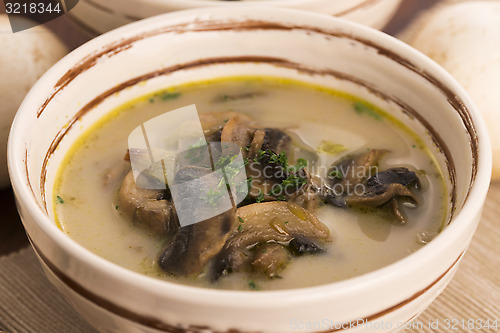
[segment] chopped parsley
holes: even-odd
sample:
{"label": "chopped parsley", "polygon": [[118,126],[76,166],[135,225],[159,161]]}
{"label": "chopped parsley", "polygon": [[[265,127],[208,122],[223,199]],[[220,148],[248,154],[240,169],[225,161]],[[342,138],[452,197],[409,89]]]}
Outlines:
{"label": "chopped parsley", "polygon": [[299,176],[295,174],[289,174],[287,178],[280,183],[282,184],[275,184],[271,189],[268,194],[274,196],[279,196],[277,200],[282,200],[282,196],[284,199],[283,193],[290,193],[297,190],[301,187],[307,183],[307,178]]}
{"label": "chopped parsley", "polygon": [[244,220],[239,216],[238,215],[238,220],[240,223],[244,223]]}
{"label": "chopped parsley", "polygon": [[261,191],[263,190],[259,190],[259,193],[256,198],[256,202],[259,203],[265,200],[264,199],[265,197],[263,192]]}
{"label": "chopped parsley", "polygon": [[339,170],[334,170],[329,173],[329,178],[331,179],[335,178],[339,179],[343,179],[344,177],[343,173]]}
{"label": "chopped parsley", "polygon": [[62,198],[61,196],[57,195],[57,197],[56,198],[58,203],[63,204],[65,202]]}
{"label": "chopped parsley", "polygon": [[[215,170],[216,169],[221,167],[225,165],[230,163],[231,161],[231,157],[227,156],[221,156],[216,162],[214,165]],[[235,159],[237,155],[235,155],[234,157]]]}
{"label": "chopped parsley", "polygon": [[248,283],[248,285],[249,289],[254,290],[259,290],[259,289],[255,282],[251,280]]}
{"label": "chopped parsley", "polygon": [[181,96],[181,93],[179,92],[164,92],[160,94],[160,98],[165,101],[175,99]]}
{"label": "chopped parsley", "polygon": [[383,117],[378,113],[371,107],[363,102],[357,101],[355,102],[354,103],[354,109],[357,114],[362,115],[367,115],[378,121],[383,121]]}
{"label": "chopped parsley", "polygon": [[278,156],[278,163],[285,168],[289,167],[288,166],[288,159],[285,152],[281,152]]}
{"label": "chopped parsley", "polygon": [[207,191],[205,195],[199,197],[200,199],[204,201],[210,205],[214,207],[217,205],[219,199],[223,196],[223,192],[220,190],[211,189]]}
{"label": "chopped parsley", "polygon": [[308,161],[306,159],[300,158],[296,161],[298,162],[292,167],[297,171],[301,170],[302,169],[307,167],[308,165]]}
{"label": "chopped parsley", "polygon": [[268,157],[268,163],[276,164],[282,167],[285,171],[290,172],[297,172],[304,168],[306,168],[308,164],[308,160],[301,158],[300,157],[295,165],[290,166],[288,162],[288,158],[285,152],[281,152],[279,155],[268,149],[264,151],[259,149],[256,158],[253,160],[256,162],[260,162],[264,157]]}
{"label": "chopped parsley", "polygon": [[204,138],[200,137],[198,141],[198,142],[195,143],[188,146],[188,150],[191,149],[195,149],[203,146],[206,145],[206,140]]}
{"label": "chopped parsley", "polygon": [[[273,196],[277,196],[277,199],[285,201],[285,197],[282,193],[291,193],[288,190],[296,191],[302,186],[307,183],[307,177],[299,174],[301,170],[307,167],[308,161],[302,158],[298,159],[296,165],[289,165],[288,158],[285,152],[277,154],[268,149],[269,150],[258,150],[257,155],[254,160],[255,162],[259,162],[266,158],[268,164],[274,164],[278,167],[281,167],[286,177],[280,184],[274,184],[268,194]],[[261,202],[264,194],[260,193],[256,200],[257,202]]]}

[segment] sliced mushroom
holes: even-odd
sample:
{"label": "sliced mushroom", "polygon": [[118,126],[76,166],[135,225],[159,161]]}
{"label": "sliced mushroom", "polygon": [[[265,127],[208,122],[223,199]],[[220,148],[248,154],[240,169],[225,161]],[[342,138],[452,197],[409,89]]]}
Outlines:
{"label": "sliced mushroom", "polygon": [[245,116],[239,115],[228,120],[222,130],[221,137],[221,142],[230,142],[235,144],[245,151],[252,141],[254,134],[256,129],[252,128],[244,123]]}
{"label": "sliced mushroom", "polygon": [[[235,209],[230,209],[223,213],[195,223],[180,228],[176,234],[172,242],[161,255],[159,260],[159,264],[162,269],[170,273],[178,275],[193,275],[201,273],[206,265],[222,248],[233,229],[233,225],[235,218]],[[176,175],[172,186],[183,183],[187,184],[178,190],[176,189],[178,197],[187,198],[198,198],[203,191],[196,182],[192,183],[191,180],[198,180],[211,173],[212,169],[192,166],[188,166],[178,171]],[[180,202],[176,202],[176,208],[178,212],[189,210],[193,216],[203,218],[211,215],[210,204],[193,206],[181,199]],[[224,186],[223,190],[227,190]]]}
{"label": "sliced mushroom", "polygon": [[261,150],[264,143],[265,136],[266,134],[265,130],[261,129],[257,129],[254,134],[251,142],[249,146],[248,151],[247,158],[251,159],[249,160],[254,160],[258,155],[259,151]]}
{"label": "sliced mushroom", "polygon": [[[308,181],[308,176],[302,173],[307,173],[304,169],[296,171],[287,170],[288,157],[291,150],[291,137],[282,130],[272,128],[256,129],[244,124],[240,118],[236,117],[229,120],[223,130],[221,138],[223,142],[230,142],[239,146],[248,162],[246,169],[247,177],[252,179],[248,198],[259,202],[264,201],[271,201],[288,197],[292,200],[304,206],[317,206],[318,199],[313,201],[312,191],[309,191],[309,187],[301,189]],[[300,180],[296,185],[290,184],[286,186],[286,192],[282,182],[289,177],[295,177]],[[273,188],[278,189],[282,192],[287,193],[271,193]],[[298,192],[302,189],[301,193]]]}
{"label": "sliced mushroom", "polygon": [[236,213],[239,223],[233,232],[225,247],[235,247],[248,249],[259,243],[263,243],[273,241],[279,243],[287,243],[297,235],[302,235],[306,237],[317,239],[326,239],[329,235],[329,229],[310,212],[299,206],[293,203],[277,201],[249,205],[239,208]]}
{"label": "sliced mushroom", "polygon": [[366,153],[355,156],[349,156],[330,168],[328,172],[328,180],[329,180],[326,191],[326,197],[328,202],[339,207],[346,207],[346,198],[351,193],[355,193],[372,174],[376,165],[380,159],[387,151],[383,150],[373,149]]}
{"label": "sliced mushroom", "polygon": [[399,168],[393,168],[376,174],[366,181],[364,194],[351,196],[346,199],[346,204],[354,206],[362,206],[375,207],[387,204],[396,219],[401,223],[406,223],[407,220],[400,208],[399,200],[405,199],[410,204],[415,207],[419,204],[415,194],[408,188],[411,187],[419,188],[420,182],[416,174],[406,168],[401,167]]}
{"label": "sliced mushroom", "polygon": [[348,158],[333,166],[329,172],[329,183],[326,192],[326,198],[328,202],[340,207],[353,206],[376,207],[388,207],[395,219],[402,223],[406,223],[406,218],[400,207],[400,201],[406,200],[407,205],[417,206],[418,202],[416,197],[409,187],[420,188],[420,183],[418,177],[414,172],[402,167],[390,169],[372,174],[376,170],[375,166],[386,151],[382,150],[371,150],[370,152],[361,155]]}
{"label": "sliced mushroom", "polygon": [[321,202],[321,189],[319,184],[318,186],[318,181],[312,178],[308,171],[306,169],[302,169],[295,173],[300,177],[304,178],[306,182],[302,185],[299,184],[295,186],[295,191],[288,194],[286,198],[288,202],[295,203],[309,211],[313,212],[318,208]]}
{"label": "sliced mushroom", "polygon": [[172,204],[169,200],[169,194],[167,190],[158,190],[144,189],[137,186],[131,170],[124,179],[118,193],[118,206],[120,211],[127,217],[132,220],[134,224],[141,225],[157,234],[171,236],[178,230],[178,223],[174,208]]}
{"label": "sliced mushroom", "polygon": [[286,247],[280,244],[270,243],[258,247],[255,251],[255,255],[251,264],[254,271],[260,272],[271,278],[277,277],[279,272],[287,265],[291,257],[290,253]]}
{"label": "sliced mushroom", "polygon": [[364,182],[371,176],[375,167],[381,158],[388,151],[376,149],[369,150],[369,152],[355,156],[351,156],[344,159],[334,166],[329,171],[329,177],[331,185],[341,184],[345,188],[351,186],[355,186]]}
{"label": "sliced mushroom", "polygon": [[303,208],[293,203],[273,201],[275,202],[257,203],[238,208],[236,213],[237,217],[234,229],[221,252],[214,260],[211,271],[211,279],[216,280],[223,274],[244,269],[249,266],[247,261],[254,260],[254,256],[249,253],[259,245],[273,243],[288,246],[292,239],[299,237],[320,241],[329,238],[329,229],[312,214]]}
{"label": "sliced mushroom", "polygon": [[235,112],[210,112],[208,113],[200,113],[199,116],[202,127],[207,141],[210,142],[221,142],[221,133],[223,128],[229,120],[237,116],[248,118],[244,116]]}
{"label": "sliced mushroom", "polygon": [[234,219],[234,210],[230,210],[222,214],[207,220],[180,228],[175,236],[173,241],[161,255],[159,259],[159,264],[161,268],[167,272],[177,275],[195,275],[201,273],[206,265],[223,247],[231,230]]}
{"label": "sliced mushroom", "polygon": [[291,138],[284,132],[278,129],[265,128],[267,129],[260,129],[255,132],[254,138],[249,148],[249,164],[247,168],[249,177],[252,177],[251,189],[249,195],[252,198],[261,201],[273,201],[279,199],[283,199],[297,203],[302,206],[314,209],[320,201],[316,199],[316,191],[313,190],[312,182],[306,169],[293,170],[288,167],[288,159],[290,155],[291,147]]}
{"label": "sliced mushroom", "polygon": [[325,252],[325,250],[312,240],[307,238],[303,236],[297,236],[289,242],[289,247],[290,251],[296,256],[300,256],[306,254],[311,254]]}
{"label": "sliced mushroom", "polygon": [[416,188],[420,188],[420,181],[416,173],[404,167],[397,167],[388,169],[382,172],[379,172],[370,178],[366,183],[368,187],[372,189],[373,192],[377,193],[383,190],[387,186],[391,184],[400,184],[406,187],[411,186]]}
{"label": "sliced mushroom", "polygon": [[285,152],[289,157],[291,148],[291,140],[290,136],[283,131],[279,129],[273,128],[266,128],[262,146],[261,150],[265,151],[270,150],[278,154]]}

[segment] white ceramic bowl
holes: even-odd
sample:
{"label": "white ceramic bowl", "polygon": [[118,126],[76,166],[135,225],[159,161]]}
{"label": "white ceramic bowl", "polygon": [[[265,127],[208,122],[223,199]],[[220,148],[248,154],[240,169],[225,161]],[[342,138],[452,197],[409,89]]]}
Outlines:
{"label": "white ceramic bowl", "polygon": [[275,7],[299,9],[327,14],[344,18],[379,29],[389,22],[402,0],[247,0],[233,1],[211,0],[109,0],[105,1],[93,0],[80,0],[78,4],[69,14],[75,23],[92,35],[96,35],[135,21],[160,14],[179,10],[199,8],[205,7],[207,12],[214,8],[224,6],[235,8],[246,6]]}
{"label": "white ceramic bowl", "polygon": [[[450,75],[429,59],[408,46],[380,32],[343,20],[317,14],[291,10],[240,7],[215,9],[209,14],[202,10],[173,13],[144,20],[111,32],[89,42],[67,56],[44,75],[27,96],[14,121],[8,147],[10,173],[22,220],[49,278],[81,315],[103,332],[250,332],[331,331],[388,332],[414,318],[428,306],[452,278],[477,226],[489,184],[491,168],[490,147],[484,124],[465,92]],[[51,201],[56,170],[75,139],[98,119],[126,101],[169,86],[193,81],[242,74],[279,76],[311,82],[354,94],[382,107],[426,138],[444,169],[450,171],[449,192],[454,208],[450,224],[430,243],[402,260],[376,271],[344,281],[311,288],[269,292],[221,291],[195,288],[161,281],[126,270],[99,257],[73,241],[54,225]]]}

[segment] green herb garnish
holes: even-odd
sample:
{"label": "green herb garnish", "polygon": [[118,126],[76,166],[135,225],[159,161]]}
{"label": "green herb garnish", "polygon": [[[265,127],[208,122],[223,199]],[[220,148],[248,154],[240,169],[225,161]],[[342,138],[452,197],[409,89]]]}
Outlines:
{"label": "green herb garnish", "polygon": [[181,96],[181,93],[179,92],[164,92],[160,94],[160,98],[165,101],[175,99]]}
{"label": "green herb garnish", "polygon": [[334,170],[329,173],[329,178],[331,179],[335,178],[339,179],[343,179],[344,177],[343,173],[339,170]]}
{"label": "green herb garnish", "polygon": [[360,115],[367,115],[373,118],[378,121],[382,121],[383,119],[384,118],[371,107],[362,102],[358,101],[357,101],[355,102],[354,103],[354,108],[356,112]]}
{"label": "green herb garnish", "polygon": [[248,285],[249,289],[254,290],[259,290],[259,289],[255,282],[251,280],[251,281],[248,282]]}
{"label": "green herb garnish", "polygon": [[217,205],[219,198],[221,198],[223,196],[223,192],[220,190],[209,189],[204,196],[200,196],[199,198],[204,201],[210,205],[214,207]]}
{"label": "green herb garnish", "polygon": [[64,201],[58,194],[56,198],[58,203],[63,204],[64,202]]}
{"label": "green herb garnish", "polygon": [[265,197],[263,192],[261,191],[263,190],[259,190],[259,193],[256,198],[256,202],[259,203],[265,200],[264,199]]}

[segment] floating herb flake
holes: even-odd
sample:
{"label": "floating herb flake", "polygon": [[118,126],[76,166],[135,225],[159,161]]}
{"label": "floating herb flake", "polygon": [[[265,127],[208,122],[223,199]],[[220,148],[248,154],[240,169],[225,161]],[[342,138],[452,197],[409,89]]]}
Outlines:
{"label": "floating herb flake", "polygon": [[329,178],[331,179],[335,178],[339,179],[343,179],[344,177],[341,171],[339,170],[334,170],[329,173]]}
{"label": "floating herb flake", "polygon": [[175,99],[181,96],[181,93],[179,92],[164,92],[160,94],[160,98],[165,101]]}
{"label": "floating herb flake", "polygon": [[371,107],[362,102],[358,101],[357,101],[355,102],[354,103],[354,108],[356,112],[360,115],[367,115],[378,121],[383,121],[383,117],[378,113]]}
{"label": "floating herb flake", "polygon": [[255,282],[251,280],[251,281],[248,282],[248,285],[249,289],[254,290],[259,290],[259,289]]}
{"label": "floating herb flake", "polygon": [[256,202],[259,203],[265,200],[264,199],[265,197],[263,192],[261,191],[263,190],[259,190],[259,193],[256,198]]}

